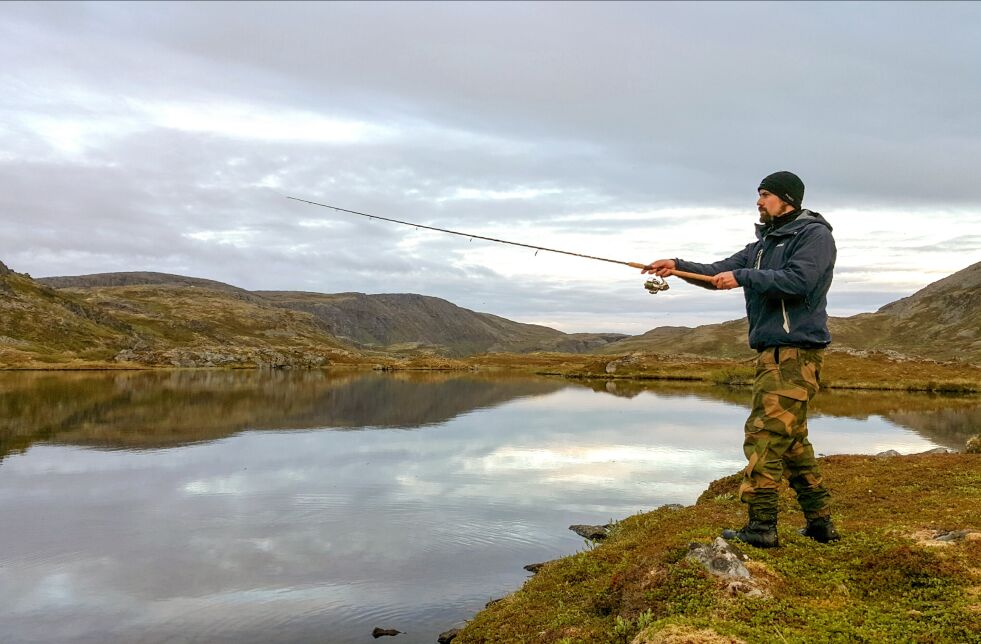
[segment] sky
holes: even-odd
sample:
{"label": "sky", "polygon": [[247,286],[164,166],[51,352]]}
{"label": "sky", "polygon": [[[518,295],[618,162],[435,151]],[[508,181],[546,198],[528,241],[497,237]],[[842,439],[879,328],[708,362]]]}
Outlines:
{"label": "sky", "polygon": [[640,333],[662,325],[699,325],[742,317],[742,291],[710,292],[672,279],[672,290],[651,297],[643,288],[644,277],[628,267],[494,244],[360,218],[285,199],[288,195],[397,219],[620,260],[644,263],[668,256],[710,262],[733,254],[754,239],[756,189],[763,176],[778,170],[796,171],[807,187],[803,206],[821,213],[833,225],[839,253],[828,309],[833,316],[869,312],[981,259],[981,3],[226,3],[4,3],[0,13],[0,262],[36,277],[122,271],[157,271],[213,279],[249,289],[382,293],[410,292],[439,297],[464,307],[568,331]]}

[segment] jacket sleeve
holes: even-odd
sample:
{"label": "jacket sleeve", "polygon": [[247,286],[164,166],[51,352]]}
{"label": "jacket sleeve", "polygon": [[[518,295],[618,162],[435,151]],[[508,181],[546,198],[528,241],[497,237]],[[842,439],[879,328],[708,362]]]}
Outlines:
{"label": "jacket sleeve", "polygon": [[751,265],[748,258],[751,253],[751,248],[756,244],[752,243],[728,258],[713,263],[707,264],[692,262],[677,258],[675,260],[677,270],[695,273],[703,275],[715,275],[722,272],[731,271]]}
{"label": "jacket sleeve", "polygon": [[836,246],[830,230],[823,226],[816,225],[808,227],[799,233],[796,246],[782,269],[766,269],[744,268],[733,271],[735,279],[741,286],[767,296],[776,297],[804,298],[812,292],[825,272],[834,264],[836,257]]}

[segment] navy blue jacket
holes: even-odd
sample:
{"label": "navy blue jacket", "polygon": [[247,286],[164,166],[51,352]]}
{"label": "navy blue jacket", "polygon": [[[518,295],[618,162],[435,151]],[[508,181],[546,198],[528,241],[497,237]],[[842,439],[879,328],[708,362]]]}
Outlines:
{"label": "navy blue jacket", "polygon": [[791,346],[805,348],[823,348],[831,342],[831,336],[827,327],[827,294],[831,284],[836,257],[836,248],[830,224],[818,213],[802,210],[795,220],[773,230],[767,225],[757,225],[757,241],[728,258],[711,264],[702,264],[676,259],[677,270],[709,275],[732,271],[736,280],[744,290],[749,327],[749,345],[756,350],[774,346]]}

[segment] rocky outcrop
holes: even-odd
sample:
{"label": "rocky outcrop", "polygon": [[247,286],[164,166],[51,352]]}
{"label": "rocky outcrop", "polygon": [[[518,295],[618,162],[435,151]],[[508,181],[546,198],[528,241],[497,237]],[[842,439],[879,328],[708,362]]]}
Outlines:
{"label": "rocky outcrop", "polygon": [[598,525],[591,525],[578,524],[569,526],[569,529],[585,539],[593,541],[600,541],[606,539],[609,535],[612,524]]}
{"label": "rocky outcrop", "polygon": [[289,368],[318,368],[331,364],[330,354],[299,350],[287,350],[281,351],[263,348],[229,348],[216,349],[206,348],[181,348],[162,350],[147,350],[125,349],[115,356],[115,362],[184,368],[246,367],[280,369]]}
{"label": "rocky outcrop", "polygon": [[1,260],[0,263],[0,276],[10,275],[13,271],[6,266]]}

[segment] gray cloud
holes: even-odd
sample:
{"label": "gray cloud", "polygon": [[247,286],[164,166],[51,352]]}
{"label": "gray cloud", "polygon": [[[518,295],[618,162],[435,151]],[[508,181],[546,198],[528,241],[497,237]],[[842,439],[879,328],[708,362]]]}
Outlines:
{"label": "gray cloud", "polygon": [[[284,192],[383,215],[480,233],[490,225],[516,231],[517,240],[556,246],[566,234],[658,240],[686,220],[686,214],[637,221],[619,214],[680,206],[746,209],[746,235],[731,244],[733,251],[749,240],[756,182],[775,168],[795,168],[809,185],[807,203],[824,212],[848,208],[962,211],[944,249],[976,262],[981,189],[973,170],[981,164],[981,8],[973,4],[664,4],[602,3],[469,4],[449,3],[39,4],[5,5],[0,15],[0,88],[0,201],[5,225],[0,233],[1,258],[17,269],[47,275],[135,269],[184,272],[256,288],[422,292],[506,316],[596,318],[606,311],[630,312],[639,331],[650,319],[647,297],[627,274],[613,285],[583,270],[570,285],[544,275],[538,284],[516,284],[501,267],[463,263],[468,241],[425,237],[406,250],[407,229],[352,219],[287,201]],[[177,106],[194,115],[218,105],[274,116],[297,133],[276,137],[207,123],[186,128],[151,111]],[[660,313],[694,324],[740,315],[741,303],[679,288]],[[312,118],[343,119],[376,128],[364,138],[325,140],[303,129]],[[708,246],[694,239],[688,252]]]}

